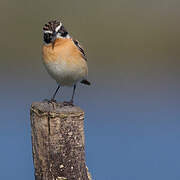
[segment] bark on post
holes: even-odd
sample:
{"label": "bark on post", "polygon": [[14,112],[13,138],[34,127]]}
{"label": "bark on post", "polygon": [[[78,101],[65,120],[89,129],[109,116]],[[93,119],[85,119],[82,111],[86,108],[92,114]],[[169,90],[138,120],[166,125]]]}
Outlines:
{"label": "bark on post", "polygon": [[63,106],[62,104],[51,103],[43,102],[32,103],[31,110],[31,117],[32,139],[32,148],[33,156],[35,171],[35,180],[91,180],[90,174],[89,174],[85,163],[84,140],[84,112],[78,107]]}

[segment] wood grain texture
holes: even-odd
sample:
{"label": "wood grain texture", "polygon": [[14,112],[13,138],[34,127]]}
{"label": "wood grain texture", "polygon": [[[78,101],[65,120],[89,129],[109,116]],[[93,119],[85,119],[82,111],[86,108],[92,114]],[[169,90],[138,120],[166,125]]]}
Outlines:
{"label": "wood grain texture", "polygon": [[91,180],[90,174],[88,172],[85,162],[84,139],[84,112],[78,107],[63,106],[62,104],[51,103],[43,102],[32,103],[31,110],[31,117],[32,139],[32,148],[33,156],[35,171],[35,180]]}

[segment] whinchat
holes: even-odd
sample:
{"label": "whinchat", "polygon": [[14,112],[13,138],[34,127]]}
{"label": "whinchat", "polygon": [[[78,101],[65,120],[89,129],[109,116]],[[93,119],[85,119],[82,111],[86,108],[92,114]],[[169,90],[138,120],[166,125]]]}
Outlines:
{"label": "whinchat", "polygon": [[76,86],[78,82],[88,85],[90,85],[90,82],[86,80],[88,72],[87,59],[85,53],[83,49],[80,45],[78,41],[73,39],[69,34],[65,28],[60,21],[56,20],[53,20],[44,25],[43,30],[43,37],[44,43],[42,47],[43,64],[44,64],[46,69],[52,78],[57,82],[58,86],[55,92],[52,97],[51,101],[55,101],[55,97],[61,85],[62,86],[72,86],[73,88],[72,98],[71,98],[70,102],[65,103],[73,105],[73,102]]}

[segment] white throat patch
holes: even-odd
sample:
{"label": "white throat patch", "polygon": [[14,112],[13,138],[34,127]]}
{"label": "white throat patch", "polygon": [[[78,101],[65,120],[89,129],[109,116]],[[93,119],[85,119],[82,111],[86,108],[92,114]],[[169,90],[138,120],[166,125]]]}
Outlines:
{"label": "white throat patch", "polygon": [[68,34],[64,37],[63,37],[58,33],[56,37],[58,38],[69,39],[71,38],[69,34]]}

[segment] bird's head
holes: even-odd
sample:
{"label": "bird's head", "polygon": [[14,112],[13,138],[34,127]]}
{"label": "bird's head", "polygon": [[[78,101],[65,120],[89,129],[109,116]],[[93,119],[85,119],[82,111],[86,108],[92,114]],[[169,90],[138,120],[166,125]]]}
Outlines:
{"label": "bird's head", "polygon": [[70,38],[69,34],[68,33],[60,21],[56,20],[51,20],[53,21],[50,21],[44,25],[43,30],[43,38],[45,43],[48,44],[52,43],[54,47],[55,40],[58,38]]}

